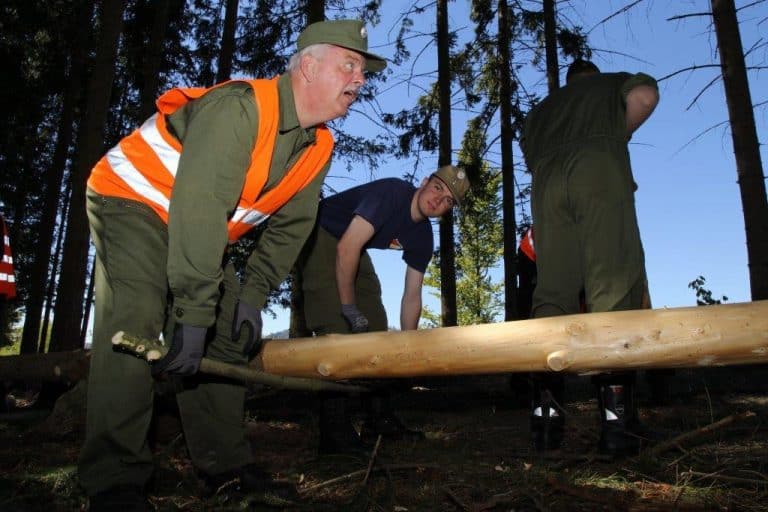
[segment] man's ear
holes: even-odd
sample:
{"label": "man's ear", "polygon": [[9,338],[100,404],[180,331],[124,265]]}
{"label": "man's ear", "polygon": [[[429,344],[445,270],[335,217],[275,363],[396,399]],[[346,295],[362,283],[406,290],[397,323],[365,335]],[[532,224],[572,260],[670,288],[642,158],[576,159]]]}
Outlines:
{"label": "man's ear", "polygon": [[317,63],[317,59],[311,55],[307,54],[301,57],[300,66],[301,73],[307,83],[311,83],[314,79],[316,75]]}

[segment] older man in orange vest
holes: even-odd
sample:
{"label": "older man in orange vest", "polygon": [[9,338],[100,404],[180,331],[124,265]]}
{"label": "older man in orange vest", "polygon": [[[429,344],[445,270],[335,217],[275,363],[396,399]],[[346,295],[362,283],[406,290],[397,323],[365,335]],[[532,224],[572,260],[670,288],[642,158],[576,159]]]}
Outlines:
{"label": "older man in orange vest", "polygon": [[[314,23],[301,32],[286,74],[270,80],[231,81],[208,89],[173,89],[157,100],[158,112],[106,154],[94,168],[88,182],[87,209],[96,252],[96,311],[88,396],[87,435],[80,456],[79,477],[89,496],[91,510],[148,510],[144,487],[154,470],[147,435],[152,414],[153,376],[174,375],[186,377],[177,398],[191,461],[212,488],[237,478],[242,489],[294,497],[292,486],[280,484],[254,466],[243,423],[245,387],[230,382],[196,377],[202,355],[241,365],[260,349],[261,311],[268,293],[284,279],[314,225],[320,188],[330,164],[334,138],[324,123],[345,115],[365,82],[365,70],[380,71],[387,65],[384,59],[367,51],[367,34],[363,23],[354,19]],[[163,333],[169,352],[150,369],[144,362],[113,352],[109,339],[119,329],[154,338]],[[247,262],[242,287],[227,256],[227,248],[251,228],[268,220],[266,227]]]}

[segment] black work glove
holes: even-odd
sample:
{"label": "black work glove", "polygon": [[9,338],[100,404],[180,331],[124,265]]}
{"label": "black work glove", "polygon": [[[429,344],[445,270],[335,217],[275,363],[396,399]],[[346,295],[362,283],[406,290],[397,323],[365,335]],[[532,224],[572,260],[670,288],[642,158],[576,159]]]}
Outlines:
{"label": "black work glove", "polygon": [[151,375],[156,376],[165,373],[176,375],[192,375],[198,371],[204,351],[207,328],[203,327],[198,327],[177,323],[175,326],[169,349],[164,357],[154,362],[151,366]]}
{"label": "black work glove", "polygon": [[359,311],[355,304],[342,304],[342,314],[349,325],[352,333],[359,333],[368,332],[369,324],[368,320],[363,313]]}
{"label": "black work glove", "polygon": [[[243,301],[239,301],[236,307],[234,316],[231,336],[234,341],[241,342],[243,347],[243,355],[251,359],[259,353],[262,347],[262,341],[261,336],[262,326],[261,309],[253,307]],[[243,340],[241,337],[243,327],[247,328],[246,336]]]}

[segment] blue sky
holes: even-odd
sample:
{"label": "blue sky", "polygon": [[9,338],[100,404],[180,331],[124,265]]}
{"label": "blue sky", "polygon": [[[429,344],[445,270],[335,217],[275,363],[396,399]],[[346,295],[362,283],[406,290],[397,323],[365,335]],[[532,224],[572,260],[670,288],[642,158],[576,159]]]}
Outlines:
{"label": "blue sky", "polygon": [[[689,107],[701,90],[720,72],[713,67],[680,74],[660,82],[661,101],[652,118],[636,132],[630,147],[637,190],[637,210],[644,247],[653,307],[695,306],[695,295],[686,285],[701,274],[716,297],[726,295],[730,302],[750,301],[744,225],[723,87],[720,80],[710,87]],[[646,1],[600,25],[600,21],[634,1],[579,1],[557,2],[560,15],[583,27],[595,52],[592,59],[604,71],[646,72],[658,79],[686,67],[710,65],[719,61],[711,17],[690,17],[677,21],[668,21],[669,17],[709,11],[710,1]],[[399,305],[405,269],[400,252],[372,250],[371,254],[384,287],[384,301],[390,325],[399,326]],[[386,14],[379,25],[369,28],[370,48],[385,56],[392,56],[393,17],[411,3],[398,0],[385,0]],[[768,36],[768,10],[763,3],[740,12],[742,43],[746,50]],[[379,95],[378,100],[386,111],[412,105],[421,92],[417,87],[397,88]],[[370,179],[370,169],[355,169],[351,175],[338,163],[331,171],[328,183],[336,190],[344,189]],[[449,2],[450,28],[459,31],[459,38],[471,36],[466,1]],[[768,101],[766,70],[749,72],[753,105]],[[764,105],[755,110],[763,167],[767,163],[765,141],[768,131],[768,111]],[[413,168],[413,162],[392,160],[376,171],[376,177],[401,176]],[[363,115],[353,112],[344,123],[345,128],[357,131],[378,129]],[[276,320],[265,315],[265,334],[288,328],[288,315],[279,311]],[[416,72],[434,69],[434,48],[427,49],[415,65]],[[530,71],[524,87],[545,92],[546,84],[543,74]],[[464,117],[454,112],[453,147],[458,148],[464,128]],[[752,52],[747,65],[765,65],[768,52],[765,46]],[[432,30],[434,15],[432,9],[422,16],[424,25],[415,29]],[[424,301],[434,310],[439,310],[439,302],[425,288]],[[410,71],[411,61],[406,69],[395,69],[390,84]],[[515,161],[523,161],[518,148],[514,146]],[[420,169],[419,177],[427,175],[434,167]],[[414,39],[415,49],[427,41]],[[736,2],[738,8],[752,2]]]}

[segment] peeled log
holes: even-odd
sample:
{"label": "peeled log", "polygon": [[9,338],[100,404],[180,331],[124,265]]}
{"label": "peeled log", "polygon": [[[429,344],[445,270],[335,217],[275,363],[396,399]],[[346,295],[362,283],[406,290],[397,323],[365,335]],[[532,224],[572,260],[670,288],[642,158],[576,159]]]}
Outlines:
{"label": "peeled log", "polygon": [[396,331],[266,341],[258,362],[265,372],[278,375],[336,380],[354,378],[382,378],[540,371],[562,371],[580,373],[627,369],[703,367],[768,363],[768,300],[756,302],[695,307],[583,314],[499,323],[402,332]]}

